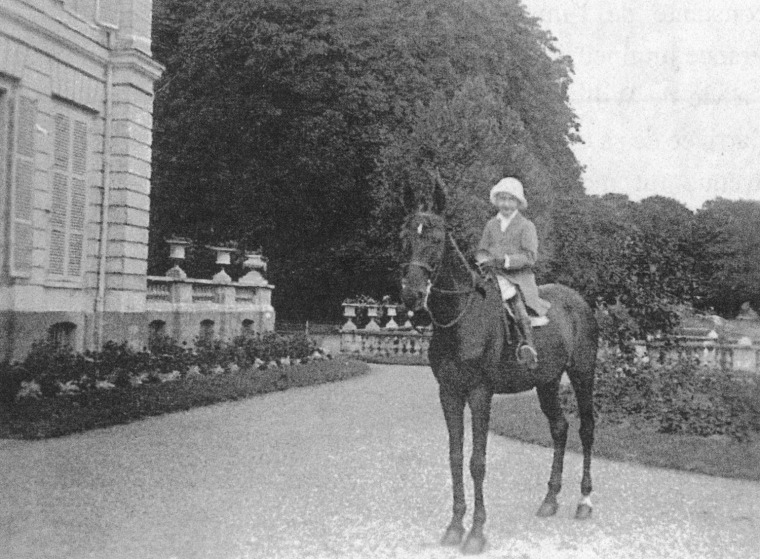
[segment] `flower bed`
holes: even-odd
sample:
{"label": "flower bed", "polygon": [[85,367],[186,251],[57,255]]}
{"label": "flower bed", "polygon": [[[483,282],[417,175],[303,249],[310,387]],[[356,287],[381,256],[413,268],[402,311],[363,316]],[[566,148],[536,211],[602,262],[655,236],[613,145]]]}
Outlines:
{"label": "flower bed", "polygon": [[101,352],[81,354],[55,350],[47,344],[38,344],[22,363],[0,365],[0,392],[5,402],[0,411],[0,438],[47,438],[131,421],[141,418],[296,387],[343,380],[367,372],[367,364],[342,358],[334,359],[303,335],[289,336],[267,334],[262,336],[241,337],[230,343],[208,342],[191,349],[163,339],[150,351],[133,351],[125,345],[107,344]]}

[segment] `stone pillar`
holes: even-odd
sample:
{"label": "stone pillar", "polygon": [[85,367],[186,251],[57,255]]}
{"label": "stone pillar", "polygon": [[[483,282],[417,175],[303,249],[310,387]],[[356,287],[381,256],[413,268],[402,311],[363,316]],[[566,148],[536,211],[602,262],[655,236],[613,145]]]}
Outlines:
{"label": "stone pillar", "polygon": [[161,73],[161,68],[150,56],[150,36],[151,0],[121,0],[119,16],[119,29],[116,33],[115,48],[109,54],[112,67],[112,135],[110,161],[110,193],[108,217],[107,271],[105,313],[137,313],[145,311],[145,300],[147,269],[152,130],[153,84]]}

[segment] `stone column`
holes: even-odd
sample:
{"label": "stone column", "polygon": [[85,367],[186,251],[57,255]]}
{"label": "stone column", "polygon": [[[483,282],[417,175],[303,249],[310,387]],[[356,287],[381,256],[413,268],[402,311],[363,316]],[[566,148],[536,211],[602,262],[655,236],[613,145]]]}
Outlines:
{"label": "stone column", "polygon": [[[108,217],[108,237],[106,271],[106,313],[138,313],[145,311],[145,298],[147,270],[150,180],[151,176],[153,85],[160,75],[163,68],[151,58],[150,44],[152,7],[152,0],[120,0],[118,8],[118,26],[109,55],[112,71],[112,135],[110,161],[110,195]],[[113,0],[106,0],[104,7],[114,4]]]}

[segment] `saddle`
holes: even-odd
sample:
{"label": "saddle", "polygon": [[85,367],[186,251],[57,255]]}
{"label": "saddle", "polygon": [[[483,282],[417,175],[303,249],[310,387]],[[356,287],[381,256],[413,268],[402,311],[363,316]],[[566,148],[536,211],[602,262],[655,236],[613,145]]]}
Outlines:
{"label": "saddle", "polygon": [[530,316],[520,287],[504,276],[495,272],[492,267],[486,264],[487,260],[482,260],[476,254],[476,262],[483,278],[487,281],[495,281],[497,285],[503,302],[501,315],[504,326],[507,344],[512,345],[515,339],[515,352],[518,363],[525,364],[531,369],[537,368],[537,356],[534,344],[533,336],[534,320],[536,327],[548,323],[547,317]]}
{"label": "saddle", "polygon": [[[517,314],[514,306],[521,303],[526,309],[530,322],[532,328],[540,327],[548,324],[549,320],[547,316],[539,316],[532,314],[525,303],[525,300],[518,286],[505,276],[495,273],[484,264],[490,259],[490,255],[487,251],[480,249],[475,256],[476,264],[481,276],[487,279],[495,279],[497,283],[505,309],[511,315],[513,319],[517,320]],[[520,298],[520,303],[516,302],[518,297]]]}

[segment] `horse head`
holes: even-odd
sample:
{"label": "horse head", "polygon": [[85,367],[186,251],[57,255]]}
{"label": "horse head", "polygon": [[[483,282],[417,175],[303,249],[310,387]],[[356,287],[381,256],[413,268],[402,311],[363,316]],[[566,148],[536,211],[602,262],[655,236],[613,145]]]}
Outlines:
{"label": "horse head", "polygon": [[[445,195],[440,185],[436,184],[432,204],[419,204],[417,210],[407,218],[401,231],[402,251],[404,259],[401,284],[401,299],[408,309],[415,311],[424,308],[429,290],[442,262],[446,243],[446,226],[443,214],[445,206]],[[412,198],[408,190],[406,200]],[[407,201],[407,206],[412,205]]]}

